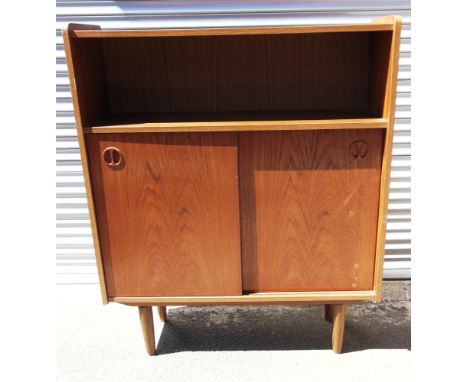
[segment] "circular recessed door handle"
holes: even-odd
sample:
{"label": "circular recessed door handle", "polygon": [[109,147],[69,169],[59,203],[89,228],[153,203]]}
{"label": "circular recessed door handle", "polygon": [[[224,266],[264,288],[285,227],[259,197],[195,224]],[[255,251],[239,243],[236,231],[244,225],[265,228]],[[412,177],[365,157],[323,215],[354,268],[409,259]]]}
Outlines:
{"label": "circular recessed door handle", "polygon": [[349,147],[349,151],[352,157],[356,159],[367,157],[366,156],[369,150],[368,143],[362,140],[357,140],[353,142],[352,142]]}
{"label": "circular recessed door handle", "polygon": [[105,149],[104,149],[102,153],[103,159],[108,166],[112,167],[116,167],[120,165],[122,161],[122,156],[120,152],[121,151],[114,147],[109,147]]}

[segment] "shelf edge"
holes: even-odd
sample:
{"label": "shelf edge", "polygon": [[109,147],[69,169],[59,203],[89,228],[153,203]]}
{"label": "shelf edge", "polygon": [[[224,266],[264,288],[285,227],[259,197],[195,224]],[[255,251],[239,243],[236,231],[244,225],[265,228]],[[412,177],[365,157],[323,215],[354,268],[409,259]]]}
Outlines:
{"label": "shelf edge", "polygon": [[158,132],[212,132],[235,131],[270,131],[293,130],[314,130],[337,129],[386,129],[388,126],[388,120],[384,118],[375,118],[371,119],[313,120],[260,121],[238,121],[208,122],[180,122],[158,123],[129,124],[86,127],[83,129],[86,134],[105,133],[135,133]]}
{"label": "shelf edge", "polygon": [[73,31],[74,37],[81,38],[116,38],[139,37],[164,37],[187,36],[208,36],[243,35],[270,34],[288,34],[338,32],[361,32],[384,31],[392,31],[395,25],[391,23],[374,23],[372,24],[327,25],[316,25],[277,27],[240,27],[210,28],[185,28],[141,30],[90,30],[82,29]]}

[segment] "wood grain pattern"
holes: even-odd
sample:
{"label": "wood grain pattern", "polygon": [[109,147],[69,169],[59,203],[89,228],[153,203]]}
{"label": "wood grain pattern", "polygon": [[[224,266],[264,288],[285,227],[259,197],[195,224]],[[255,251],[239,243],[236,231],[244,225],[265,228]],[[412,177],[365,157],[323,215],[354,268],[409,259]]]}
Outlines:
{"label": "wood grain pattern", "polygon": [[[328,130],[328,131],[239,133],[239,169],[240,177],[243,291],[308,291],[331,290],[372,290],[373,282],[383,136],[383,130]],[[355,158],[351,143],[364,141],[368,145],[364,157]]]}
{"label": "wood grain pattern", "polygon": [[[109,296],[132,296],[237,295],[241,293],[239,214],[237,174],[237,136],[232,133],[200,133],[196,134],[173,134],[91,135],[87,138],[96,208],[108,292]],[[122,154],[123,162],[119,168],[110,168],[101,159],[102,150],[110,146],[118,148]]]}
{"label": "wood grain pattern", "polygon": [[182,305],[194,306],[213,305],[249,305],[256,304],[260,305],[277,304],[336,304],[357,302],[372,301],[375,295],[374,291],[371,290],[367,291],[328,291],[306,292],[288,292],[266,293],[252,293],[235,296],[199,296],[151,297],[135,296],[131,297],[115,296],[108,300],[128,305],[140,305],[144,306],[161,305],[173,306]]}
{"label": "wood grain pattern", "polygon": [[312,33],[362,32],[371,31],[384,31],[393,29],[393,24],[389,18],[388,22],[384,22],[369,24],[328,25],[303,26],[283,27],[256,27],[206,28],[166,29],[138,30],[103,30],[99,31],[89,30],[77,30],[74,35],[79,38],[116,38],[139,37],[161,37],[190,36],[218,36],[241,35],[274,34],[289,34]]}
{"label": "wood grain pattern", "polygon": [[334,111],[339,114],[368,116],[368,84],[370,68],[368,67],[371,32],[358,33],[332,33],[312,34],[208,37],[186,37],[127,39],[102,39],[108,87],[109,113],[115,120],[120,114],[171,113],[192,113],[196,112],[217,113],[258,111]]}
{"label": "wood grain pattern", "polygon": [[[390,39],[391,31],[353,31],[310,33],[302,29],[302,33],[214,35],[131,38],[131,33],[125,38],[82,39],[75,36],[79,70],[89,76],[79,75],[83,126],[88,128],[117,126],[140,127],[143,122],[158,128],[157,123],[198,121],[196,114],[208,116],[200,122],[249,120],[249,114],[265,115],[264,120],[278,120],[275,115],[289,112],[292,120],[317,119],[348,119],[381,118],[386,71],[378,68],[388,63],[387,43]],[[370,25],[378,28],[382,25]]]}
{"label": "wood grain pattern", "polygon": [[[102,126],[97,126],[83,129],[86,134],[95,133],[111,133],[174,132],[195,132],[238,131],[263,131],[286,130],[314,130],[337,129],[369,129],[374,128],[378,129],[387,128],[387,120],[382,118],[364,118],[342,119],[323,119],[315,120],[311,119],[267,120],[239,120],[239,116],[233,116],[233,119],[228,121],[209,121],[207,117],[206,120],[198,122],[195,118],[190,121],[172,122],[150,122],[159,120],[159,117],[148,119],[149,122],[134,122],[140,118],[132,117],[133,121],[128,123],[124,122],[120,118],[113,124]],[[212,119],[217,116],[210,115]]]}
{"label": "wood grain pattern", "polygon": [[158,314],[161,322],[165,322],[167,319],[167,310],[166,306],[162,305],[158,306],[157,305]]}
{"label": "wood grain pattern", "polygon": [[342,352],[343,341],[345,328],[345,323],[346,305],[342,304],[334,304],[331,310],[332,314],[332,348],[334,352],[338,354]]}
{"label": "wood grain pattern", "polygon": [[109,114],[108,103],[108,98],[105,69],[104,65],[103,44],[102,40],[84,40],[71,37],[74,31],[84,27],[93,28],[99,31],[99,26],[87,26],[76,24],[70,24],[69,29],[63,33],[67,35],[68,52],[67,57],[69,58],[68,69],[73,65],[73,70],[70,74],[71,89],[76,88],[75,97],[80,108],[75,110],[79,112],[79,119],[76,120],[83,126],[88,126],[94,124]]}
{"label": "wood grain pattern", "polygon": [[397,90],[401,27],[402,20],[400,16],[389,16],[381,18],[375,19],[375,23],[391,21],[394,27],[391,41],[390,60],[386,74],[387,78],[385,92],[385,98],[383,114],[388,120],[388,128],[385,135],[380,192],[378,225],[376,249],[376,255],[374,281],[374,289],[376,292],[375,302],[380,302],[382,299],[382,286],[384,262],[386,233],[386,226],[390,185],[390,178],[392,154],[392,149],[395,115],[395,109]]}
{"label": "wood grain pattern", "polygon": [[154,323],[153,316],[152,307],[140,306],[138,307],[141,326],[146,350],[148,355],[156,355],[156,346],[154,330]]}
{"label": "wood grain pattern", "polygon": [[388,72],[390,61],[391,46],[393,33],[391,31],[383,33],[373,34],[370,37],[370,44],[373,48],[369,52],[369,65],[372,69],[368,85],[369,111],[376,115],[388,117],[385,110],[385,106],[386,90],[389,84]]}
{"label": "wood grain pattern", "polygon": [[[100,31],[97,26],[71,24],[63,33],[92,227],[103,301],[114,301],[129,304],[189,305],[212,304],[339,303],[381,299],[385,237],[401,24],[401,16],[389,16],[373,20],[372,25],[131,31]],[[103,193],[105,170],[96,160],[98,153],[87,152],[86,140],[95,147],[108,140],[128,144],[151,133],[179,131],[182,142],[195,131],[244,131],[240,136],[263,130],[285,130],[284,143],[293,169],[286,179],[291,185],[284,198],[269,192],[268,184],[283,184],[282,175],[262,168],[263,175],[243,183],[262,191],[265,197],[260,205],[250,197],[243,202],[242,216],[255,216],[255,221],[242,222],[242,231],[247,230],[247,242],[242,245],[243,267],[249,269],[244,278],[257,285],[259,276],[269,278],[268,272],[259,273],[257,268],[274,269],[283,285],[302,288],[305,284],[322,285],[314,292],[266,293],[241,295],[240,266],[233,253],[239,254],[239,228],[230,206],[222,219],[215,213],[238,199],[236,180],[218,175],[226,170],[236,175],[237,139],[231,135],[227,146],[209,138],[207,146],[222,147],[223,153],[184,151],[187,146],[200,146],[184,143],[184,149],[173,151],[173,141],[139,142],[138,149],[150,145],[172,147],[162,153],[172,175],[182,160],[191,189],[179,202],[197,206],[214,202],[213,210],[201,211],[189,222],[176,219],[182,228],[176,233],[176,222],[159,231],[164,240],[154,242],[153,230],[169,220],[169,205],[176,205],[180,182],[173,177],[171,185],[158,194],[150,187],[138,188],[142,174],[134,184],[118,174],[126,169],[113,169],[114,180],[108,183],[116,193]],[[310,168],[316,165],[298,141],[306,145],[314,141],[300,138],[302,134],[334,134],[333,129],[341,129],[340,134],[368,134],[364,129],[373,129],[372,134],[382,134],[388,126],[388,132],[379,139],[384,142],[377,229],[363,239],[357,231],[355,244],[345,245],[350,238],[349,220],[369,221],[373,212],[367,205],[379,192],[365,192],[351,198],[339,213],[331,212],[332,198],[343,199],[360,172],[374,186],[375,167],[340,168],[346,161],[341,162],[334,171],[319,169],[321,181],[336,172],[353,173],[332,181],[341,186],[327,192],[320,187],[310,194],[313,185]],[[258,236],[257,207],[262,211],[261,217],[270,225],[272,201],[277,204],[280,217],[272,225],[273,240],[264,232]],[[252,163],[282,164],[285,157],[274,157],[275,143],[269,150],[249,151]],[[208,181],[221,179],[228,192],[221,186],[210,194],[201,179],[207,174],[194,165],[206,161],[212,171]],[[200,227],[199,219],[207,231],[214,231],[207,221],[212,220],[219,238],[205,240],[194,227]],[[145,283],[137,284],[143,278],[154,280],[166,289],[163,295],[154,294]],[[326,254],[318,264],[303,256],[311,248],[318,248]],[[106,222],[108,210],[124,223],[119,229],[97,221],[98,217]],[[272,244],[294,252],[291,264],[281,264],[283,251],[277,248],[269,251]],[[245,249],[260,244],[263,253],[274,254],[272,259],[266,257],[257,264],[258,248],[249,255]],[[333,143],[327,143],[333,154],[323,156],[334,166],[340,158]],[[164,276],[158,276],[159,269],[146,265],[155,258],[163,261]],[[366,254],[373,236],[377,236],[375,260]],[[309,224],[319,218],[323,232],[314,236]],[[186,263],[177,261],[173,253],[183,251],[190,252]],[[348,273],[348,278],[335,274],[362,262],[367,263]],[[330,238],[342,233],[343,226],[346,230],[340,247]],[[126,210],[142,207],[145,213],[129,215]],[[115,292],[114,269],[118,274],[120,294]],[[182,279],[183,289],[173,295],[174,285]],[[320,216],[318,206],[317,199],[330,215]],[[358,207],[366,210],[350,218],[344,212],[355,212]],[[231,265],[223,268],[226,247]],[[152,202],[162,197],[167,205],[162,207]],[[195,277],[180,275],[179,269],[186,269]],[[117,253],[116,259],[101,253],[101,248],[107,253]],[[138,133],[130,137],[109,132]],[[355,281],[361,285],[342,291]],[[282,231],[274,225],[286,225],[289,230]],[[241,152],[241,164],[250,161]],[[141,152],[151,158],[153,149]],[[172,135],[157,133],[150,136],[168,137]],[[250,149],[263,141],[256,138]],[[89,173],[90,165],[93,169],[93,185]],[[252,138],[271,133],[253,133]],[[172,240],[182,232],[182,240]],[[373,281],[368,271],[373,266]],[[257,170],[250,164],[247,171]],[[222,252],[213,250],[224,245]],[[213,272],[215,281],[208,282]],[[130,216],[136,224],[128,224]],[[169,157],[178,159],[169,164]],[[339,278],[344,284],[334,283]]]}
{"label": "wood grain pattern", "polygon": [[[71,92],[74,112],[76,122],[77,134],[80,150],[80,156],[83,169],[83,176],[85,185],[87,202],[88,206],[92,231],[94,251],[96,259],[97,271],[100,283],[101,297],[104,304],[108,303],[107,291],[105,281],[104,268],[102,260],[99,236],[94,206],[94,198],[92,190],[87,152],[83,128],[83,121],[86,121],[86,114],[92,115],[93,111],[89,112],[89,104],[90,100],[87,100],[87,89],[91,86],[84,86],[84,82],[80,80],[76,81],[76,77],[80,78],[87,75],[83,70],[83,65],[78,64],[83,60],[79,57],[84,53],[80,46],[72,35],[73,31],[81,28],[94,29],[99,29],[99,26],[70,24],[67,29],[62,30]],[[101,100],[102,93],[98,91],[96,96]],[[96,67],[93,72],[96,73]],[[91,72],[90,77],[94,75]]]}

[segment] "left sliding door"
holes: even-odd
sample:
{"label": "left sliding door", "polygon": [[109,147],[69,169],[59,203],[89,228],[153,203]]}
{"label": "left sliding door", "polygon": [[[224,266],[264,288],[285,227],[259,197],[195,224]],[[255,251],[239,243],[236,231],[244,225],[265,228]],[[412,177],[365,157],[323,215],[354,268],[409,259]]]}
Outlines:
{"label": "left sliding door", "polygon": [[104,270],[109,297],[122,296],[189,296],[212,295],[238,295],[242,294],[241,269],[237,150],[237,133],[124,133],[119,134],[89,134],[86,138]]}

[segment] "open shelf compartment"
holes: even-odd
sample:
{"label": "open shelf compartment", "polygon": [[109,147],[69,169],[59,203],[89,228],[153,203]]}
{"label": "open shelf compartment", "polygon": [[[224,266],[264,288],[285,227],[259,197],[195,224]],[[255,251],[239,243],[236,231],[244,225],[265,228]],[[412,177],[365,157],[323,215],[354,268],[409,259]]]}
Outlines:
{"label": "open shelf compartment", "polygon": [[386,30],[358,31],[341,32],[305,33],[188,36],[106,37],[106,31],[98,31],[102,37],[87,38],[75,36],[71,45],[80,110],[81,123],[87,132],[97,131],[101,128],[163,127],[176,129],[178,125],[190,127],[190,123],[209,124],[240,122],[240,125],[252,122],[287,121],[310,121],[309,127],[320,121],[333,121],[338,124],[344,120],[363,121],[368,124],[381,123],[377,127],[383,127],[385,97],[387,84],[392,31]]}

